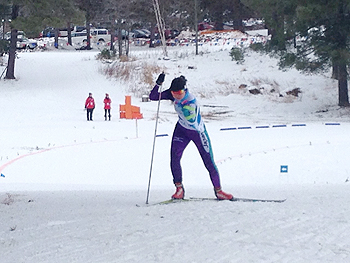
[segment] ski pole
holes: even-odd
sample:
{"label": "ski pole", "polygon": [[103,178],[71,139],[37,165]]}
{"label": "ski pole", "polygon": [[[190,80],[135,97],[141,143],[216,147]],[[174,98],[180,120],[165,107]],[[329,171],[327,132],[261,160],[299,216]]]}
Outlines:
{"label": "ski pole", "polygon": [[0,80],[8,67],[6,66],[1,75],[0,78]]}
{"label": "ski pole", "polygon": [[151,159],[150,169],[148,185],[147,196],[146,200],[146,204],[148,204],[150,188],[151,176],[152,175],[153,163],[154,156],[155,146],[156,139],[157,129],[159,114],[160,105],[161,97],[161,85],[160,85],[158,90],[159,94],[157,109],[156,118],[154,134],[153,143]]}

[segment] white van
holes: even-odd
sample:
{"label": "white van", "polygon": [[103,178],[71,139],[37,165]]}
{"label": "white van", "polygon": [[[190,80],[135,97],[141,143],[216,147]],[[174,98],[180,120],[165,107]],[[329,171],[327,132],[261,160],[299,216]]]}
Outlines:
{"label": "white van", "polygon": [[[96,44],[94,43],[99,43],[104,42],[102,43],[107,43],[111,41],[111,36],[108,30],[106,29],[98,29],[92,28],[90,31],[90,37],[91,43]],[[86,45],[87,39],[87,31],[85,30],[78,32],[73,31],[71,34],[72,38],[72,43],[76,45]]]}
{"label": "white van", "polygon": [[92,42],[95,43],[99,42],[103,42],[107,43],[111,41],[111,35],[107,29],[96,29],[94,28],[90,30]]}
{"label": "white van", "polygon": [[76,32],[71,32],[72,42],[74,45],[78,45],[83,46],[81,45],[86,45],[87,39],[87,34],[86,30],[82,30],[84,31]]}

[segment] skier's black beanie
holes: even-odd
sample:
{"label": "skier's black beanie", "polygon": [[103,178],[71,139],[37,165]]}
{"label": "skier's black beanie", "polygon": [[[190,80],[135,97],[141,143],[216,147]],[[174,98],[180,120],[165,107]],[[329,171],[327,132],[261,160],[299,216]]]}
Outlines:
{"label": "skier's black beanie", "polygon": [[186,82],[187,81],[185,77],[181,75],[181,76],[174,79],[173,80],[171,84],[170,89],[172,91],[177,91],[181,90],[185,88]]}

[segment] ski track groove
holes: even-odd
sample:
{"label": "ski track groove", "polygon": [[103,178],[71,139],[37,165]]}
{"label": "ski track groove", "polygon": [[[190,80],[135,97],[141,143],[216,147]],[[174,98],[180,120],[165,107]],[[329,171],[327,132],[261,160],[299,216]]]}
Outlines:
{"label": "ski track groove", "polygon": [[[142,254],[144,262],[175,262],[180,252],[184,262],[212,262],[213,258],[220,262],[234,263],[247,262],[312,262],[347,262],[350,257],[350,247],[348,238],[350,217],[346,195],[329,200],[312,192],[308,201],[298,199],[298,194],[292,194],[284,204],[266,203],[213,202],[208,201],[175,203],[166,205],[144,206],[135,206],[135,200],[127,200],[124,195],[117,192],[89,192],[85,193],[63,192],[53,193],[33,193],[26,197],[15,197],[15,202],[11,205],[0,205],[0,212],[3,216],[0,231],[0,252],[4,263],[12,263],[12,259],[16,258],[16,263],[26,262],[55,263],[68,262],[72,263],[127,262],[138,262]],[[17,211],[19,206],[23,212],[14,217],[12,211]],[[308,204],[299,208],[293,204],[296,202]],[[56,211],[56,203],[61,203],[60,210]],[[8,231],[12,226],[17,226],[16,230]],[[35,200],[28,204],[27,199]],[[23,251],[19,256],[17,251]]]}

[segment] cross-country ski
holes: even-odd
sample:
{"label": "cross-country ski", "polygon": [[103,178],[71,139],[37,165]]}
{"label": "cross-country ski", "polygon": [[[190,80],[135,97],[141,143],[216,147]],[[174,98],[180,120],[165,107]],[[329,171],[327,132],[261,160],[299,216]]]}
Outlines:
{"label": "cross-country ski", "polygon": [[186,202],[193,201],[193,202],[206,201],[215,201],[220,202],[224,201],[235,202],[254,202],[273,203],[282,203],[286,201],[286,199],[263,199],[245,198],[233,197],[232,199],[226,200],[222,200],[215,198],[208,198],[192,197],[188,197],[190,198],[178,199],[170,199],[153,204],[156,205],[162,205]]}
{"label": "cross-country ski", "polygon": [[[281,203],[286,201],[286,199],[260,199],[248,198],[234,197],[231,199],[225,201],[238,202],[272,202]],[[214,201],[223,201],[216,198],[205,198],[191,197],[187,200],[201,201],[205,201],[207,200]]]}

